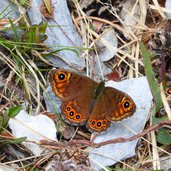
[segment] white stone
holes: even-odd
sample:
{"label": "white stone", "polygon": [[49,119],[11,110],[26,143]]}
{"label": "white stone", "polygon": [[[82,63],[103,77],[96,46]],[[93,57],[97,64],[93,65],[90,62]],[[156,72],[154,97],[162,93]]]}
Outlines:
{"label": "white stone", "polygon": [[[54,123],[51,119],[44,115],[40,115],[32,116],[23,110],[21,110],[15,118],[11,118],[9,121],[9,126],[12,131],[13,136],[14,136],[17,138],[23,137],[27,137],[27,140],[32,141],[39,143],[40,140],[45,140],[43,139],[50,140],[56,140],[56,128]],[[23,142],[23,146],[24,145],[36,155],[40,155],[43,149],[38,145],[34,143],[28,142]]]}
{"label": "white stone", "polygon": [[170,0],[166,0],[165,4],[165,8],[170,11],[170,12],[167,12],[166,15],[168,19],[171,19],[171,2]]}

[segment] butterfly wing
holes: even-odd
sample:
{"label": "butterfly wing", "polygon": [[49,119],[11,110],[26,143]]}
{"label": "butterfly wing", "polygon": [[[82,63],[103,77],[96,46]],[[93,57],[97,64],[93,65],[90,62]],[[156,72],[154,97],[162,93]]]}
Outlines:
{"label": "butterfly wing", "polygon": [[74,71],[62,69],[54,69],[53,71],[52,69],[49,75],[49,80],[53,91],[56,95],[56,96],[62,100],[67,100],[72,99],[76,97],[77,97],[80,92],[80,90],[83,86],[82,83],[85,82],[88,86],[91,85],[91,81],[88,79],[87,79],[88,77],[83,76],[74,72]]}
{"label": "butterfly wing", "polygon": [[136,107],[135,103],[131,97],[127,94],[121,91],[114,88],[109,87],[105,87],[103,94],[104,95],[105,105],[106,110],[109,120],[114,121],[120,121],[128,117],[132,116],[136,109]]}
{"label": "butterfly wing", "polygon": [[67,101],[63,101],[61,107],[62,116],[64,120],[73,125],[80,126],[85,124],[89,116],[90,99],[92,99],[92,95],[88,93],[82,93],[80,92],[78,96],[74,98]]}
{"label": "butterfly wing", "polygon": [[107,116],[106,108],[105,103],[105,99],[103,93],[95,102],[93,105],[92,111],[87,122],[86,127],[92,132],[99,132],[99,133],[104,131],[108,129],[111,123]]}
{"label": "butterfly wing", "polygon": [[78,74],[73,71],[63,69],[60,69],[56,70],[52,70],[49,75],[49,79],[52,87],[53,92],[57,95],[56,96],[63,100],[61,107],[61,110],[62,116],[64,120],[72,124],[77,126],[85,124],[89,116],[89,109],[91,102],[93,98],[94,92],[96,89],[98,85],[95,81],[83,75]]}

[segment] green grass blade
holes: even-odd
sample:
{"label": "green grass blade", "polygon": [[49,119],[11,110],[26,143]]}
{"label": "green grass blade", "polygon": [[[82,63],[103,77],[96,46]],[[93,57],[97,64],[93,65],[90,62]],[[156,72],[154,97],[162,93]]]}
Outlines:
{"label": "green grass blade", "polygon": [[13,22],[9,16],[8,18],[10,23],[15,36],[15,41],[18,42],[19,42],[19,39],[16,27],[15,27]]}
{"label": "green grass blade", "polygon": [[19,106],[15,106],[9,109],[8,109],[7,113],[10,118],[14,118],[20,111],[22,108],[22,107],[20,104]]}
{"label": "green grass blade", "polygon": [[160,93],[160,91],[157,80],[156,80],[152,67],[151,62],[151,58],[153,57],[152,53],[148,52],[148,51],[144,45],[140,41],[140,47],[142,54],[144,66],[145,71],[149,85],[154,98],[155,104],[155,110],[157,113],[162,106],[163,105]]}

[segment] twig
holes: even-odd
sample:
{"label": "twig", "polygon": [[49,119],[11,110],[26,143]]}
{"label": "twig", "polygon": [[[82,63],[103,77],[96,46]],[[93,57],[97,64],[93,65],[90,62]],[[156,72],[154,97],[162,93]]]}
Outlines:
{"label": "twig", "polygon": [[67,142],[60,142],[50,141],[52,142],[46,141],[42,141],[41,140],[40,145],[51,146],[52,149],[54,145],[54,148],[58,148],[56,146],[62,147],[66,147],[79,144],[91,147],[97,148],[105,145],[112,144],[121,143],[131,141],[141,137],[147,134],[152,131],[154,131],[162,127],[164,127],[168,125],[171,125],[171,120],[168,120],[166,121],[161,122],[156,125],[152,126],[140,133],[133,136],[129,138],[124,138],[120,137],[115,139],[110,140],[98,143],[95,143],[91,141],[85,140],[74,140]]}

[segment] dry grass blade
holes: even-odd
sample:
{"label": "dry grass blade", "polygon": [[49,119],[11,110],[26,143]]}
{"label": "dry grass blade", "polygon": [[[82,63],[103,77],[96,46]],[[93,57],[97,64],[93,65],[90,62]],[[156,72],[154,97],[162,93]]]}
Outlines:
{"label": "dry grass blade", "polygon": [[161,94],[162,102],[163,100],[164,107],[166,111],[167,115],[169,119],[170,121],[171,119],[171,109],[168,102],[166,98],[166,96],[163,89],[163,85],[161,84],[160,83]]}
{"label": "dry grass blade", "polygon": [[[123,160],[116,157],[110,157],[104,152],[101,157],[108,157],[113,163],[117,161],[114,166],[106,167],[98,161],[98,157],[92,159],[94,163],[104,170],[121,169],[141,170],[150,169],[163,169],[162,160],[169,160],[171,153],[170,147],[171,141],[171,110],[170,105],[171,97],[170,93],[171,79],[170,70],[171,62],[170,39],[171,21],[166,21],[168,18],[167,12],[171,14],[171,10],[164,6],[165,1],[159,1],[155,0],[149,1],[141,0],[99,1],[93,0],[89,1],[85,0],[80,1],[76,0],[61,1],[43,0],[40,5],[38,1],[14,1],[5,6],[8,1],[4,0],[0,9],[0,70],[1,75],[0,80],[0,142],[5,142],[6,139],[14,140],[11,135],[11,130],[7,128],[9,119],[5,125],[3,116],[14,106],[22,105],[25,112],[37,114],[41,114],[50,110],[52,118],[49,120],[57,125],[57,136],[60,141],[52,141],[48,138],[49,132],[45,135],[40,133],[17,118],[13,119],[19,123],[29,132],[42,137],[40,143],[34,139],[23,143],[31,143],[43,148],[43,154],[39,155],[33,155],[24,145],[16,143],[10,146],[0,143],[0,158],[3,166],[9,166],[15,163],[21,170],[47,169],[48,165],[56,167],[57,171],[59,164],[64,171],[64,165],[69,166],[65,163],[72,160],[75,161],[77,166],[81,164],[90,168],[91,160],[88,160],[88,154],[91,155],[92,149],[97,150],[112,144],[112,147],[119,143],[123,145],[129,142],[139,139],[136,150],[136,156]],[[131,135],[123,139],[122,135],[118,138],[110,140],[101,134],[103,142],[98,143],[90,141],[91,135],[85,126],[75,128],[72,124],[72,129],[68,126],[68,133],[65,121],[55,114],[61,112],[58,108],[58,104],[51,95],[51,88],[45,90],[49,84],[48,72],[53,67],[61,68],[64,67],[85,71],[90,76],[96,80],[107,79],[121,80],[134,78],[136,80],[145,75],[149,82],[156,106],[156,111],[151,111],[150,116],[150,121],[147,122],[143,131],[136,131],[131,128],[122,122],[121,123],[125,130],[129,131]],[[109,30],[114,31],[117,42],[115,47],[104,35]],[[111,53],[106,60],[101,58],[101,53],[108,49]],[[138,110],[144,111],[148,106],[136,104]],[[140,93],[139,101],[147,101],[145,95]],[[70,139],[69,141],[61,130],[61,126],[69,135]],[[61,40],[63,35],[65,38],[62,44],[54,43],[57,39]],[[68,59],[73,52],[78,57],[75,63],[74,58]],[[133,91],[135,95],[141,92],[142,88],[140,83],[139,89]],[[71,24],[66,23],[72,19],[75,26],[72,31]],[[77,39],[81,39],[81,47],[77,46]],[[151,57],[148,52],[154,52],[155,56]],[[122,147],[119,152],[127,154]],[[58,14],[62,14],[61,19],[56,19]],[[117,148],[109,151],[116,154]],[[44,128],[47,122],[38,127]],[[139,41],[143,41],[144,46],[140,45]],[[56,130],[54,125],[54,134],[56,138]],[[64,9],[62,13],[57,7]],[[50,104],[55,109],[51,111]],[[110,74],[115,76],[109,78]],[[125,91],[130,88],[126,86]],[[38,125],[39,118],[35,124]],[[25,158],[20,157],[21,153]],[[68,20],[70,14],[72,18]],[[52,31],[54,27],[57,31]],[[72,32],[71,37],[68,32]],[[51,130],[49,126],[46,130]],[[67,3],[68,7],[64,7]],[[63,15],[66,11],[67,15]],[[107,130],[104,134],[108,134]]]}

